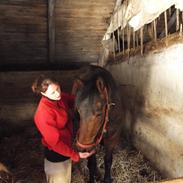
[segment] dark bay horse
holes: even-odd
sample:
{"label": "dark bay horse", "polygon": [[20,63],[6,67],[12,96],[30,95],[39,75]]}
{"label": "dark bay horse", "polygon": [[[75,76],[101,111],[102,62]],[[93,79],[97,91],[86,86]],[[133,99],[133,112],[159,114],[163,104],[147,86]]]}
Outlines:
{"label": "dark bay horse", "polygon": [[[88,66],[81,69],[81,73],[78,77],[77,81],[79,84],[78,90],[76,94],[76,108],[78,112],[79,116],[79,127],[77,131],[76,140],[76,145],[79,151],[85,151],[89,152],[95,148],[101,142],[103,143],[105,151],[104,162],[105,166],[104,183],[111,183],[112,181],[111,176],[112,154],[114,147],[119,143],[122,126],[122,111],[120,98],[120,94],[118,93],[118,89],[114,80],[111,74],[105,69],[101,67],[97,66]],[[90,183],[94,183],[94,178],[97,173],[97,169],[96,156],[95,154],[88,158],[88,166],[90,174],[89,181]]]}

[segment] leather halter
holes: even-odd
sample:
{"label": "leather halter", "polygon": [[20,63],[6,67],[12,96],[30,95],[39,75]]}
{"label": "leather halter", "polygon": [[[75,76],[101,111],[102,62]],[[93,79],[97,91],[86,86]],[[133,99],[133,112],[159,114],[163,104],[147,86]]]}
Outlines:
{"label": "leather halter", "polygon": [[107,127],[106,129],[107,125],[108,121],[109,123],[109,114],[110,106],[112,105],[116,105],[113,103],[109,103],[109,99],[108,96],[109,98],[108,94],[107,89],[105,86],[104,92],[105,92],[104,94],[106,98],[105,114],[104,122],[103,123],[102,130],[100,135],[97,139],[96,142],[95,142],[91,144],[81,144],[77,139],[76,141],[76,145],[82,148],[87,148],[85,149],[97,146],[101,141],[103,137],[104,133],[108,132],[107,131]]}

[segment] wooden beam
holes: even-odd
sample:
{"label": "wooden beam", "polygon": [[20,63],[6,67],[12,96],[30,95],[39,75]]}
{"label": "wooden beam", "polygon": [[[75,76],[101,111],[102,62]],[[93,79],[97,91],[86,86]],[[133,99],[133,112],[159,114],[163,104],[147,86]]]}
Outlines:
{"label": "wooden beam", "polygon": [[48,49],[49,49],[48,51],[48,55],[49,59],[48,59],[50,63],[53,63],[55,60],[55,4],[56,0],[48,0],[48,46],[49,44]]}

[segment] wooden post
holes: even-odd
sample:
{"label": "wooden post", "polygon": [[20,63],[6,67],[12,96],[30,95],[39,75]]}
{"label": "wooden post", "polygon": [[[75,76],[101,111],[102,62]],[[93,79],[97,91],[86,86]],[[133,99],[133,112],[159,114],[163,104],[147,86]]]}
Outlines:
{"label": "wooden post", "polygon": [[49,59],[48,59],[50,63],[53,63],[55,60],[55,4],[56,0],[48,0],[48,55]]}
{"label": "wooden post", "polygon": [[154,37],[155,43],[157,40],[157,36],[156,23],[156,18],[153,22],[153,27]]}
{"label": "wooden post", "polygon": [[168,30],[167,19],[167,12],[165,10],[164,14],[165,28],[165,36],[166,38],[168,34]]}
{"label": "wooden post", "polygon": [[113,38],[113,54],[114,60],[116,55],[115,50],[116,50],[115,47],[116,49],[115,44],[115,39],[114,30],[112,34]]}
{"label": "wooden post", "polygon": [[113,13],[112,20],[112,24],[113,30],[112,34],[113,42],[113,55],[115,61],[115,55],[116,57],[115,51],[116,49],[115,44],[115,40],[114,27],[114,15]]}
{"label": "wooden post", "polygon": [[180,12],[180,36],[182,36],[183,23],[183,12]]}
{"label": "wooden post", "polygon": [[133,29],[133,49],[135,49],[135,31]]}
{"label": "wooden post", "polygon": [[179,29],[179,9],[176,9],[176,31],[180,30]]}
{"label": "wooden post", "polygon": [[143,27],[141,27],[140,30],[140,39],[141,51],[141,55],[143,55]]}
{"label": "wooden post", "polygon": [[128,57],[129,59],[129,55],[131,46],[130,42],[131,44],[131,30],[130,26],[127,26],[127,41],[128,53]]}
{"label": "wooden post", "polygon": [[124,44],[125,40],[125,38],[124,27],[122,30],[122,43],[123,53],[124,55],[125,49],[125,42]]}
{"label": "wooden post", "polygon": [[137,29],[136,34],[136,45],[138,48],[139,44],[139,31]]}
{"label": "wooden post", "polygon": [[[165,36],[167,39],[168,34],[168,30],[167,17],[167,11],[165,11],[164,14],[165,28]],[[168,45],[167,40],[166,38],[165,40],[165,45],[167,46]]]}
{"label": "wooden post", "polygon": [[119,17],[118,16],[119,16],[118,12],[119,8],[117,9],[117,34],[118,38],[117,36],[118,42],[118,52],[120,53],[121,50],[120,45],[120,38],[119,34],[120,34],[119,30],[119,26],[118,21],[119,23]]}
{"label": "wooden post", "polygon": [[180,31],[179,35],[182,36],[182,22],[180,25]]}

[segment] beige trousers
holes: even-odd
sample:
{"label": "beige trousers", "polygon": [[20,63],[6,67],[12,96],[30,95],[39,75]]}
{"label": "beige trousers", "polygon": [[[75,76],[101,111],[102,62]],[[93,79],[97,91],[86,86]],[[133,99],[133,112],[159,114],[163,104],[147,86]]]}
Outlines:
{"label": "beige trousers", "polygon": [[71,166],[72,164],[70,159],[62,162],[51,162],[46,159],[44,161],[44,165],[47,181],[49,183],[71,183]]}

